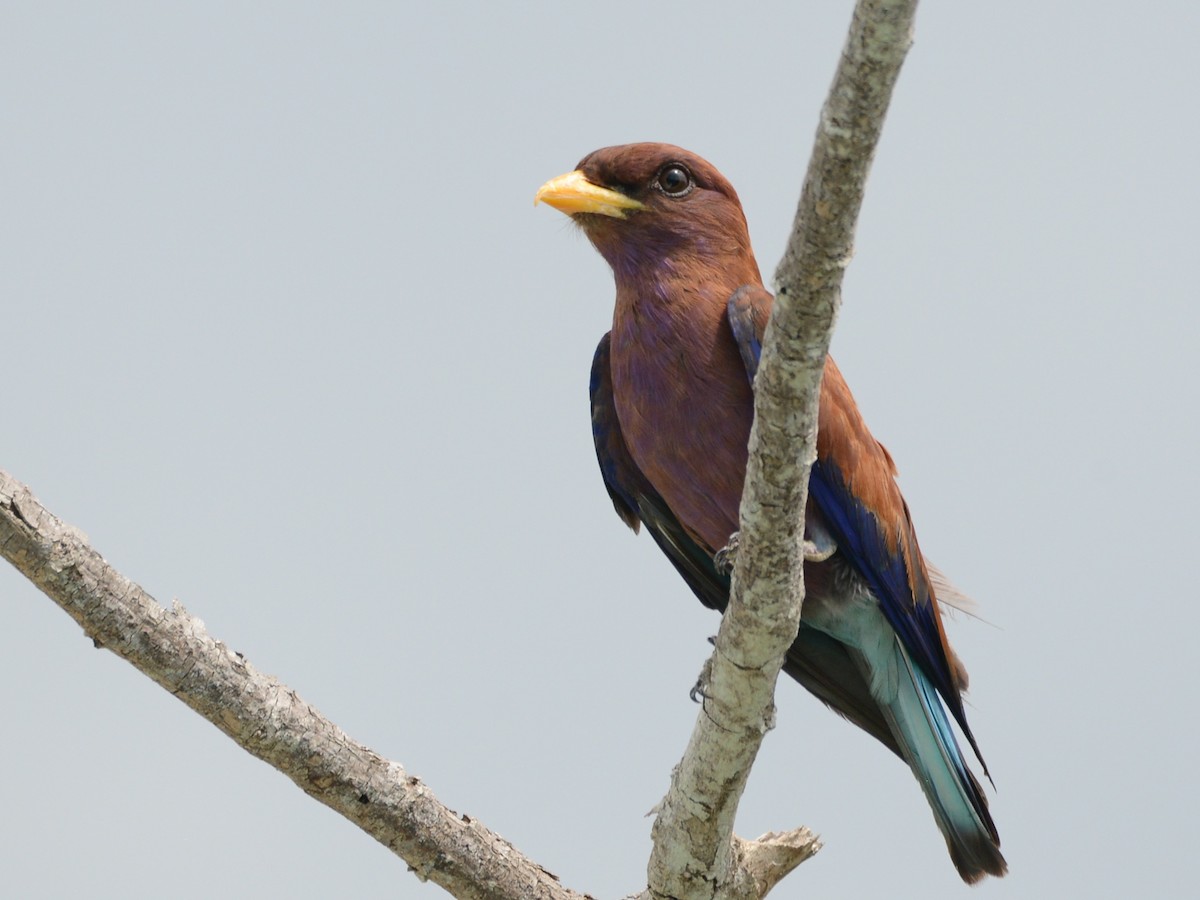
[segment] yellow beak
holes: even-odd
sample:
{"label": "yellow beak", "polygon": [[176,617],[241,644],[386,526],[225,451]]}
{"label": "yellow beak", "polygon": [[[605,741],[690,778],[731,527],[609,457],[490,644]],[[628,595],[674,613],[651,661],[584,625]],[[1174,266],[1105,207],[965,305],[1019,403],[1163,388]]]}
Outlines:
{"label": "yellow beak", "polygon": [[625,218],[628,211],[645,209],[643,204],[627,195],[596,185],[586,179],[582,171],[576,170],[552,179],[540,187],[535,196],[535,203],[544,202],[566,214],[588,213],[604,215],[616,218]]}

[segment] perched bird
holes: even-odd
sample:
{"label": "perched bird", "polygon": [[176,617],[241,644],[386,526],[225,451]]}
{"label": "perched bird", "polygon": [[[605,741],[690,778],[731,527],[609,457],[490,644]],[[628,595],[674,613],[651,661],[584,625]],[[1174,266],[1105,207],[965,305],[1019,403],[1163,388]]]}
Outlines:
{"label": "perched bird", "polygon": [[[759,348],[773,299],[763,286],[739,200],[731,184],[708,162],[681,148],[655,142],[603,148],[586,156],[573,171],[543,184],[536,198],[570,215],[613,269],[617,291],[612,330],[599,343],[591,373],[592,428],[602,476],[617,513],[635,532],[643,525],[702,602],[721,611],[728,603],[729,577],[712,559],[738,529]],[[949,721],[955,719],[988,774],[962,707],[968,675],[946,640],[938,604],[953,600],[952,589],[921,554],[891,456],[870,433],[836,364],[827,358],[820,397],[818,446],[806,512],[805,600],[798,634],[783,669],[831,708],[879,740],[909,765],[924,791],[958,872],[967,883],[1007,871],[981,785],[970,772]]]}

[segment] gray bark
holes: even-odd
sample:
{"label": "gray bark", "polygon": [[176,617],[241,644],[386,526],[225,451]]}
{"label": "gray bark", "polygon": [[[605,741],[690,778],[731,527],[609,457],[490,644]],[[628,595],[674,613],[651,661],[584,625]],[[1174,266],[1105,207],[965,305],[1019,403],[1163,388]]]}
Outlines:
{"label": "gray bark", "polygon": [[[762,739],[774,719],[773,691],[786,651],[796,636],[803,598],[802,565],[803,520],[809,472],[815,456],[820,381],[838,307],[843,273],[851,257],[855,227],[868,173],[893,88],[910,43],[917,2],[858,2],[836,76],[824,107],[789,244],[776,273],[776,297],[755,382],[755,413],[741,513],[740,538],[731,599],[708,667],[703,709],[654,827],[655,844],[649,867],[650,894],[657,898],[755,898],[770,888],[755,884],[731,839],[736,809]],[[781,877],[817,850],[816,840],[795,834],[796,852],[779,863]]]}
{"label": "gray bark", "polygon": [[[805,828],[743,842],[732,831],[736,808],[763,736],[773,723],[773,688],[785,653],[797,631],[802,600],[802,514],[815,446],[818,391],[865,182],[893,86],[909,43],[916,1],[861,0],[822,116],[790,243],[776,274],[777,293],[756,383],[756,407],[732,596],[706,676],[706,696],[692,736],[655,821],[648,898],[759,898],[821,846]],[[421,781],[349,737],[291,690],[212,638],[178,603],[169,611],[105,562],[81,533],[57,519],[21,484],[0,470],[0,553],[73,617],[93,641],[121,656],[202,715],[249,752],[283,772],[304,791],[346,817],[402,857],[417,877],[434,881],[458,898],[582,898],[484,826],[441,805]]]}
{"label": "gray bark", "polygon": [[57,519],[22,485],[0,469],[0,553],[71,616],[95,643],[116,653],[208,720],[250,753],[282,772],[306,793],[338,812],[400,856],[419,878],[432,880],[462,900],[583,900],[581,895],[563,888],[552,875],[517,852],[509,843],[477,822],[444,807],[421,781],[353,739],[277,679],[256,670],[248,661],[215,639],[178,602],[169,610],[111,566],[88,543],[85,535]]}

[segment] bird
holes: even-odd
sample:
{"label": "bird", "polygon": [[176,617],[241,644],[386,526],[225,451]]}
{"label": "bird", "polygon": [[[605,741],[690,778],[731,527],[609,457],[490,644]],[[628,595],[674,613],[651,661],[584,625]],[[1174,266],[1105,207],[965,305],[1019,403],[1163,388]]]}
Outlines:
{"label": "bird", "polygon": [[[573,170],[544,183],[534,198],[568,215],[612,268],[617,294],[611,329],[599,342],[590,372],[592,434],[604,485],[618,516],[636,533],[643,525],[702,604],[722,612],[728,604],[730,575],[720,555],[736,536],[753,413],[753,382],[773,297],[762,282],[738,194],[713,164],[670,143],[637,143],[602,148],[585,156]],[[889,451],[872,436],[835,361],[826,357],[820,394],[817,448],[805,511],[805,595],[798,635],[786,655],[782,670],[840,715],[872,736],[908,764],[924,792],[958,873],[967,884],[1006,873],[1007,865],[983,789],[970,769],[950,722],[956,722],[988,779],[992,780],[964,712],[967,672],[947,641],[939,605],[964,599],[922,555]]]}

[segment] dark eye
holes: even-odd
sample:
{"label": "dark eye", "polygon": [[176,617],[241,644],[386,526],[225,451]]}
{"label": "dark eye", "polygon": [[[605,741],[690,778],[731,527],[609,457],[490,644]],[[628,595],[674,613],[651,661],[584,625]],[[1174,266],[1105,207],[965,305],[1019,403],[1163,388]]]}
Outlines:
{"label": "dark eye", "polygon": [[690,172],[680,164],[672,163],[664,167],[659,173],[656,180],[657,185],[668,197],[681,197],[690,192],[694,183]]}

